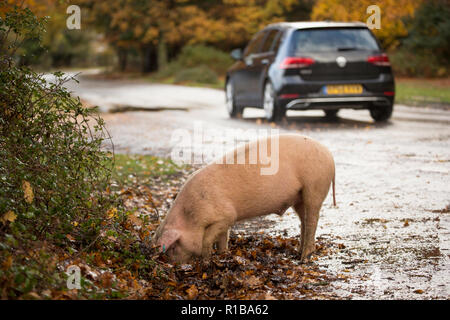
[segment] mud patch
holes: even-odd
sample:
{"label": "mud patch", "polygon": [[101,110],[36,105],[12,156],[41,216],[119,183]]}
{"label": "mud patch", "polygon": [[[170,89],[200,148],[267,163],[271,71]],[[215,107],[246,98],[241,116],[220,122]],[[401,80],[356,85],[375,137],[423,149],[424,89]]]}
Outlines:
{"label": "mud patch", "polygon": [[445,207],[446,208],[434,210],[430,210],[430,212],[436,213],[440,213],[445,214],[450,213],[450,204]]}

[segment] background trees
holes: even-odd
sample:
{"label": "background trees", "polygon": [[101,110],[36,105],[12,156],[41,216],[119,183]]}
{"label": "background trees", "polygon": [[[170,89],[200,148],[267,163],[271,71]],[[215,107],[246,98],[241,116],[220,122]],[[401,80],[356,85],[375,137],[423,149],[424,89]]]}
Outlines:
{"label": "background trees", "polygon": [[[82,30],[69,30],[65,29],[66,9],[69,4],[69,0],[24,0],[24,4],[39,16],[49,16],[47,28],[48,32],[43,37],[44,50],[37,48],[32,41],[23,47],[22,64],[38,64],[45,68],[67,66],[107,65],[113,63],[121,71],[133,69],[146,73],[166,69],[169,62],[174,61],[185,46],[209,46],[227,52],[236,47],[243,47],[255,32],[267,24],[279,21],[330,20],[339,21],[366,21],[369,16],[367,7],[374,4],[369,0],[354,1],[350,0],[119,0],[115,1],[99,0],[80,0],[76,3],[81,7],[82,17]],[[397,63],[400,74],[412,75],[423,72],[427,75],[439,75],[444,76],[448,74],[448,55],[449,6],[446,0],[397,0],[381,0],[376,3],[381,8],[381,29],[373,30],[385,49],[389,50],[393,56],[393,61]],[[431,59],[432,67],[422,71],[420,58],[431,52],[437,55],[436,59]],[[417,59],[405,58],[408,53],[417,53]],[[6,0],[8,4],[16,0]]]}

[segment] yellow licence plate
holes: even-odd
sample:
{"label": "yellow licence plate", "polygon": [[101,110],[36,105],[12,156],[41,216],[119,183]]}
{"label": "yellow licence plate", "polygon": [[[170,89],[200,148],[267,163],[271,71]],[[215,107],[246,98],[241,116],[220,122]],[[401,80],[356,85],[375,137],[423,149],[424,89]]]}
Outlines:
{"label": "yellow licence plate", "polygon": [[326,94],[331,95],[356,94],[360,94],[364,91],[362,85],[358,84],[353,84],[355,85],[328,85],[325,90]]}

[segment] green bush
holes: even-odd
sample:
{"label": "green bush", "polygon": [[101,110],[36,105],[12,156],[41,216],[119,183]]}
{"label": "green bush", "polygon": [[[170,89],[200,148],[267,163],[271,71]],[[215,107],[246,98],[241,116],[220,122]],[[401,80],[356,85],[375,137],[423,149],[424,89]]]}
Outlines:
{"label": "green bush", "polygon": [[73,98],[64,87],[64,83],[70,79],[64,78],[62,73],[54,73],[55,80],[50,83],[44,77],[25,66],[17,66],[14,62],[13,58],[17,50],[13,43],[7,41],[9,36],[21,38],[31,37],[31,32],[42,30],[44,22],[36,18],[31,11],[15,7],[0,18],[0,119],[0,231],[0,243],[2,235],[9,233],[16,237],[28,238],[32,240],[55,240],[55,243],[66,243],[68,233],[81,244],[90,242],[98,232],[100,223],[113,200],[104,191],[108,183],[112,168],[112,157],[101,149],[108,137],[103,121],[91,111],[83,107],[78,99]]}
{"label": "green bush", "polygon": [[177,83],[190,82],[206,84],[213,84],[218,83],[219,79],[216,73],[208,67],[204,65],[200,65],[200,66],[184,69],[176,73],[174,81]]}
{"label": "green bush", "polygon": [[[88,110],[64,88],[64,83],[69,80],[60,71],[53,74],[54,80],[48,82],[45,77],[24,66],[15,63],[19,54],[15,45],[23,39],[39,39],[39,33],[43,28],[43,21],[36,18],[31,11],[13,5],[4,12],[0,1],[0,290],[2,299],[12,299],[121,298],[126,296],[129,289],[126,284],[131,276],[130,270],[147,280],[164,274],[155,269],[156,263],[149,254],[148,244],[151,215],[136,215],[136,209],[129,204],[125,206],[122,200],[135,189],[136,185],[131,186],[128,192],[118,192],[131,180],[129,169],[137,168],[139,176],[144,175],[143,171],[151,170],[162,175],[172,173],[175,168],[168,162],[160,164],[159,159],[131,160],[119,156],[119,162],[128,172],[115,172],[111,154],[103,150],[111,143],[103,122],[93,110]],[[71,290],[66,284],[67,276],[65,270],[69,264],[97,270],[98,277],[92,277],[85,273],[81,274],[80,288]],[[146,186],[139,196],[145,199],[145,210],[154,205],[150,191]],[[103,272],[108,263],[108,274]],[[115,282],[110,271],[115,272]],[[119,184],[113,184],[115,178]]]}
{"label": "green bush", "polygon": [[397,52],[392,53],[390,56],[396,74],[402,76],[425,77],[442,77],[450,75],[450,9],[445,0],[433,0],[429,1],[424,1],[416,11],[414,17],[409,22],[411,26],[408,31],[409,35],[402,41],[402,45]]}
{"label": "green bush", "polygon": [[159,81],[172,78],[175,83],[186,82],[192,82],[206,84],[217,84],[219,80],[219,76],[224,76],[227,69],[232,65],[233,61],[229,54],[214,48],[201,45],[196,45],[194,46],[188,46],[184,47],[176,59],[170,62],[164,69],[160,70],[152,76],[152,78]]}
{"label": "green bush", "polygon": [[427,55],[432,55],[436,57],[440,63],[450,65],[450,8],[448,4],[448,0],[430,0],[428,1],[424,1],[416,11],[414,17],[411,21],[411,26],[409,31],[409,35],[404,41],[405,47],[424,56]]}
{"label": "green bush", "polygon": [[450,69],[448,65],[442,64],[438,57],[432,54],[426,54],[404,48],[402,48],[389,54],[389,57],[393,67],[394,72],[396,76],[413,77],[442,77],[450,75]]}
{"label": "green bush", "polygon": [[203,65],[207,66],[218,74],[223,75],[225,74],[227,70],[232,64],[233,60],[229,54],[212,47],[205,46],[201,45],[195,45],[193,46],[185,46],[176,60],[180,65],[182,67],[187,68],[191,68]]}

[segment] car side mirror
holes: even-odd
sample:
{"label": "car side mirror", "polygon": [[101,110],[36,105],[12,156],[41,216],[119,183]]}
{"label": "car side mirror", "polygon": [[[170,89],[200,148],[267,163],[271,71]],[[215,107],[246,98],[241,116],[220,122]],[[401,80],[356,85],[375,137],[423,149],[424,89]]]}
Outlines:
{"label": "car side mirror", "polygon": [[236,60],[242,60],[243,56],[243,53],[241,49],[239,48],[232,50],[231,53],[231,57]]}

